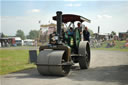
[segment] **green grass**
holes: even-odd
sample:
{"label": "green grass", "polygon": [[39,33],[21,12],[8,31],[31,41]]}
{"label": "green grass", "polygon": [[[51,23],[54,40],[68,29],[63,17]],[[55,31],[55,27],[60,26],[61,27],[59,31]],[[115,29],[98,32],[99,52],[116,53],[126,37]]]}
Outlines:
{"label": "green grass", "polygon": [[0,49],[0,74],[5,74],[18,71],[21,70],[29,68],[34,68],[35,66],[36,65],[30,64],[28,63],[29,59],[29,51],[26,49]]}
{"label": "green grass", "polygon": [[106,48],[107,43],[112,41],[105,41],[100,48],[93,48],[91,49],[101,50],[105,50],[118,51],[123,51],[128,52],[128,47],[123,48],[123,47],[126,42],[127,41],[115,41],[116,45],[115,46],[110,48]]}

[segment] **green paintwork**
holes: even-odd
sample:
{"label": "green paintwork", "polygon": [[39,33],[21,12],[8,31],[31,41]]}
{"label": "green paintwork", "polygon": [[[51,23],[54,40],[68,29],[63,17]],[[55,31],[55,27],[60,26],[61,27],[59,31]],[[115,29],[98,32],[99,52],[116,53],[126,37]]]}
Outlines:
{"label": "green paintwork", "polygon": [[76,43],[77,48],[79,46],[80,38],[80,34],[77,28],[75,31],[75,39],[76,41],[75,40]]}

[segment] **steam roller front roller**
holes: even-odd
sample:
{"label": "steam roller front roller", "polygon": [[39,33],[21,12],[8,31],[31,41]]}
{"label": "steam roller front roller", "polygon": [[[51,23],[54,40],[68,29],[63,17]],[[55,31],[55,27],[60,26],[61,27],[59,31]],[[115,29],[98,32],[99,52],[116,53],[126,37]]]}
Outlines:
{"label": "steam roller front roller", "polygon": [[48,75],[61,76],[65,76],[69,73],[70,69],[70,65],[66,64],[65,63],[64,56],[65,58],[64,53],[66,51],[62,50],[56,50],[48,49],[46,50],[40,51],[39,55],[37,59],[37,68],[38,72],[42,75]]}
{"label": "steam roller front roller", "polygon": [[79,58],[79,64],[81,69],[88,69],[90,64],[90,46],[88,41],[81,41],[79,45],[79,55],[81,55]]}

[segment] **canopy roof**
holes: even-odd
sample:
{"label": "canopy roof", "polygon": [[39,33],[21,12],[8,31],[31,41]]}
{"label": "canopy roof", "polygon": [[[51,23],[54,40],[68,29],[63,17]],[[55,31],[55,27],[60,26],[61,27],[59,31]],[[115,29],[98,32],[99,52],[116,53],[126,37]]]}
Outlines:
{"label": "canopy roof", "polygon": [[[63,23],[72,22],[78,21],[83,22],[85,21],[89,23],[92,21],[88,19],[78,15],[70,14],[63,14],[62,17],[62,21]],[[53,20],[57,21],[56,20],[56,16],[53,16]]]}

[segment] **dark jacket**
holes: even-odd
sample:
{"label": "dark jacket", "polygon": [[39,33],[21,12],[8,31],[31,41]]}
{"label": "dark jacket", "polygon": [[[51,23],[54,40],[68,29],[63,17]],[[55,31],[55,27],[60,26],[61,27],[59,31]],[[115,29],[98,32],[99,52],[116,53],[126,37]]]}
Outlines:
{"label": "dark jacket", "polygon": [[84,41],[90,41],[89,36],[90,38],[90,34],[87,30],[83,30],[83,35]]}

